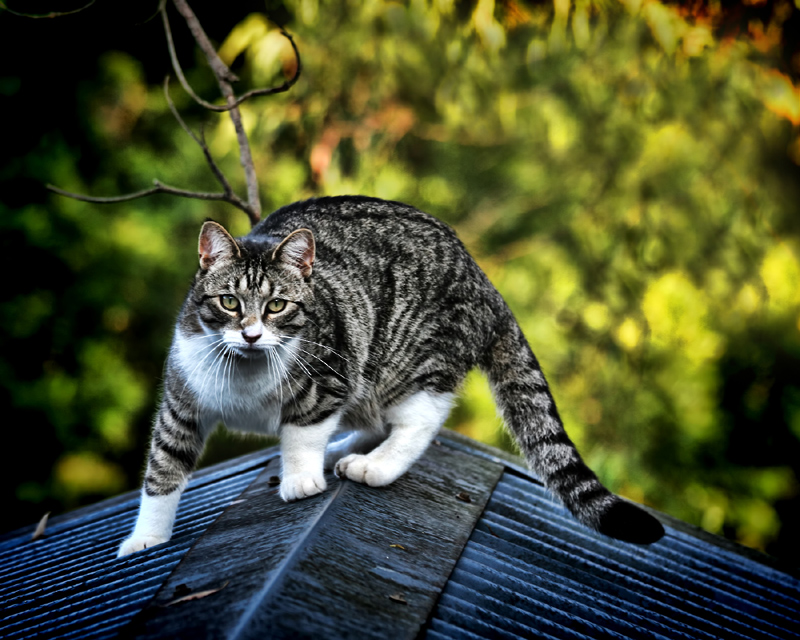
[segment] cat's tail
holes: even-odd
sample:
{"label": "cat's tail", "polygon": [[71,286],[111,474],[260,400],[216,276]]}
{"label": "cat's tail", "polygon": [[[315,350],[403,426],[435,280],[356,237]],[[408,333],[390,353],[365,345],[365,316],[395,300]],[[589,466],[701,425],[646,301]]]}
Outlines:
{"label": "cat's tail", "polygon": [[641,544],[653,543],[665,534],[660,522],[642,509],[612,493],[602,485],[595,474],[586,466],[565,431],[546,381],[538,363],[514,317],[504,304],[503,315],[497,326],[496,339],[485,355],[482,367],[487,374],[498,406],[507,425],[515,437],[529,465],[549,490],[559,498],[576,518],[585,525],[613,538]]}

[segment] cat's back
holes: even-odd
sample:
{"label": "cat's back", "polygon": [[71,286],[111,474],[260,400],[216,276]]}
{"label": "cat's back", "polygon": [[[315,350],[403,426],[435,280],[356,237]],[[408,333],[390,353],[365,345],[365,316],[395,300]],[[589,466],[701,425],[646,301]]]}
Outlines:
{"label": "cat's back", "polygon": [[[269,248],[297,229],[306,228],[312,231],[316,242],[315,279],[340,302],[355,297],[384,317],[412,312],[423,313],[435,324],[441,322],[433,318],[438,314],[443,322],[451,315],[452,309],[468,302],[474,311],[470,314],[486,322],[486,315],[498,303],[496,291],[460,241],[451,227],[432,216],[406,204],[363,196],[336,196],[311,199],[290,204],[272,213],[251,231],[250,237]],[[443,307],[449,307],[443,316]]]}
{"label": "cat's back", "polygon": [[312,231],[319,248],[348,253],[361,251],[378,255],[389,253],[388,257],[410,256],[438,249],[463,251],[463,247],[449,226],[430,215],[403,203],[362,196],[335,196],[317,198],[296,202],[278,209],[257,225],[249,235],[254,238],[265,236],[284,237],[296,229],[307,228]]}

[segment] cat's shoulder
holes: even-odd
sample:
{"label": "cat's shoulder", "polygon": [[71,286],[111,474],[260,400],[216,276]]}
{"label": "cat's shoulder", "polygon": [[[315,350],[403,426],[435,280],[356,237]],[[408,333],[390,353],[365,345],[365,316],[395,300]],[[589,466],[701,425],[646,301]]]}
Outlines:
{"label": "cat's shoulder", "polygon": [[263,220],[252,230],[251,235],[272,235],[302,227],[307,227],[313,230],[323,230],[345,224],[352,229],[353,225],[391,230],[410,227],[427,228],[449,234],[453,231],[448,225],[427,213],[405,203],[366,196],[346,195],[319,197],[299,201],[283,206],[272,213]]}

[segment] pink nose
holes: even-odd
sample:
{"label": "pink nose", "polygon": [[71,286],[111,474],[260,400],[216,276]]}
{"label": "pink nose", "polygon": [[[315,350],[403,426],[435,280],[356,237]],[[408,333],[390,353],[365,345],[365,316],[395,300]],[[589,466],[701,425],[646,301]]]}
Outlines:
{"label": "pink nose", "polygon": [[262,334],[261,332],[255,333],[249,333],[248,330],[243,330],[242,335],[245,341],[250,344],[254,344],[256,342],[261,338]]}

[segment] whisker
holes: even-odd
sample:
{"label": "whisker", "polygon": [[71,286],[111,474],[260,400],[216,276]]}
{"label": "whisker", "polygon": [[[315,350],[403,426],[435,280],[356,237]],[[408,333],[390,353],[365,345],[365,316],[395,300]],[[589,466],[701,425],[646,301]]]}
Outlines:
{"label": "whisker", "polygon": [[326,345],[296,336],[292,336],[277,334],[277,338],[290,339],[288,340],[294,339],[303,342],[315,345],[325,349],[334,355],[348,362],[350,361],[334,349]]}
{"label": "whisker", "polygon": [[345,381],[349,380],[334,369],[326,362],[314,354],[299,347],[297,349],[317,360],[329,369],[333,373],[340,378]]}
{"label": "whisker", "polygon": [[278,388],[280,395],[280,405],[282,410],[284,400],[283,391],[284,376],[282,376],[277,364],[273,361],[278,360],[279,356],[275,350],[271,349],[270,348],[269,352],[269,361],[278,382]]}
{"label": "whisker", "polygon": [[224,332],[212,332],[214,333],[207,334],[203,333],[192,337],[184,338],[185,341],[188,342],[205,338],[209,338],[215,336],[222,336],[221,340],[224,339]]}
{"label": "whisker", "polygon": [[225,382],[225,378],[227,377],[228,383],[228,403],[231,408],[233,408],[231,399],[232,393],[232,380],[234,372],[234,357],[228,357],[223,370],[223,377],[222,386],[224,391]]}
{"label": "whisker", "polygon": [[[228,409],[233,411],[234,405],[231,396],[231,378],[235,366],[234,351],[232,347],[227,346],[226,353],[226,357],[222,365],[222,379],[220,387],[220,391],[223,397],[223,406],[226,400]],[[228,380],[228,394],[225,393],[226,377]]]}
{"label": "whisker", "polygon": [[[292,362],[297,364],[302,371],[311,379],[313,380],[313,376],[306,368],[307,363],[302,360],[297,354],[290,353],[286,354],[290,357]],[[315,369],[314,373],[318,375],[318,373]]]}
{"label": "whisker", "polygon": [[263,352],[266,362],[270,369],[270,373],[275,381],[276,381],[279,392],[282,394],[281,381],[274,367],[272,360],[272,349],[265,349]]}
{"label": "whisker", "polygon": [[[284,363],[280,358],[276,358],[276,362],[287,376],[291,378],[295,383],[295,384],[299,384]],[[303,414],[298,404],[291,384],[290,383],[287,385],[290,393],[292,397],[292,400],[297,410],[298,414]]]}
{"label": "whisker", "polygon": [[[225,338],[221,338],[208,345],[210,348],[195,365],[189,374],[187,374],[185,382],[179,397],[182,399],[191,378],[195,373],[205,362],[208,358],[214,354],[217,349],[223,342]],[[206,388],[203,386],[201,390],[202,391]]]}
{"label": "whisker", "polygon": [[206,379],[204,380],[203,393],[205,393],[205,385],[211,378],[212,373],[214,377],[213,383],[214,387],[215,399],[222,415],[223,423],[225,420],[224,409],[220,397],[220,388],[218,384],[220,369],[224,361],[224,358],[228,350],[228,346],[222,343],[222,348],[218,354],[216,355],[207,372]]}

